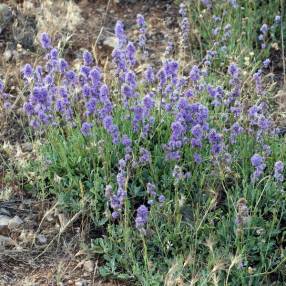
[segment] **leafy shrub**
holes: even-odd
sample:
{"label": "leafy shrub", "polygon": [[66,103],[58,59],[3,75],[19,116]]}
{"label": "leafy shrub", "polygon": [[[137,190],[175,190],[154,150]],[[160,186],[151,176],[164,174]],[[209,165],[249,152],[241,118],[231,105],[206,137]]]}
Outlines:
{"label": "leafy shrub", "polygon": [[[222,49],[229,37],[237,37],[238,30],[233,35],[227,27],[218,42],[215,32],[215,49],[207,51],[200,65],[194,65],[190,68],[184,56],[179,59],[172,57],[173,45],[168,45],[161,67],[157,68],[148,65],[148,50],[146,46],[147,25],[142,15],[137,15],[139,34],[137,45],[128,40],[121,20],[116,23],[115,32],[118,44],[112,55],[115,75],[112,81],[107,80],[99,67],[94,65],[93,55],[86,50],[83,54],[83,65],[76,71],[61,57],[60,51],[52,46],[50,37],[44,33],[41,37],[41,44],[46,53],[46,66],[33,67],[28,64],[22,69],[27,97],[24,108],[34,132],[44,138],[44,144],[40,147],[38,160],[31,162],[30,170],[36,173],[36,189],[56,195],[64,208],[72,213],[82,209],[93,219],[97,237],[92,241],[91,251],[102,254],[105,263],[100,269],[101,275],[133,280],[143,285],[181,285],[185,282],[201,285],[260,285],[272,282],[274,272],[280,281],[284,281],[285,274],[281,268],[284,264],[285,206],[284,177],[285,145],[272,118],[271,87],[267,88],[261,70],[254,70],[253,79],[248,71],[242,71],[238,64],[223,57],[228,66],[216,66],[222,55]],[[189,49],[190,25],[186,5],[180,5],[181,31],[180,56]],[[227,1],[235,6],[229,10],[229,20],[239,11],[234,1]],[[265,25],[260,28],[265,46],[268,29]],[[145,68],[142,73],[135,71],[140,64]],[[278,28],[278,18],[272,28]],[[202,1],[208,8],[208,1]]]}

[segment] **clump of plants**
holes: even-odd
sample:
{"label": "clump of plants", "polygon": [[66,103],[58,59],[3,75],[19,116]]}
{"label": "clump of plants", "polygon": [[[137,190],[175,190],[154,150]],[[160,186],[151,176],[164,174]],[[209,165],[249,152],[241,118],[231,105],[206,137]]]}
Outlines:
{"label": "clump of plants", "polygon": [[[129,280],[144,285],[260,285],[285,280],[285,203],[284,178],[285,144],[272,117],[271,89],[265,86],[261,69],[251,74],[243,71],[237,63],[229,61],[222,72],[216,73],[216,65],[222,46],[208,51],[199,64],[190,64],[181,53],[187,53],[189,47],[190,24],[186,5],[180,7],[181,40],[175,53],[171,44],[167,47],[160,67],[152,66],[146,43],[148,36],[147,23],[142,15],[136,15],[140,38],[134,43],[127,38],[122,21],[117,21],[115,28],[117,45],[112,54],[114,69],[107,72],[114,74],[113,80],[109,81],[90,52],[84,51],[81,68],[75,70],[62,56],[60,51],[54,47],[48,34],[42,34],[40,40],[45,56],[46,65],[33,67],[29,63],[23,67],[24,91],[27,97],[23,107],[35,135],[41,137],[43,143],[38,152],[38,159],[30,164],[29,169],[37,179],[25,187],[57,197],[63,208],[72,213],[82,209],[90,216],[98,232],[90,247],[92,252],[102,254],[104,264],[99,268],[102,276]],[[230,34],[229,29],[224,29],[221,44]],[[228,1],[231,9],[238,9],[234,1]],[[267,32],[264,24],[260,32],[265,36]],[[1,84],[0,91],[6,100],[4,88]],[[137,72],[140,65],[144,68],[142,72]],[[208,7],[206,0],[201,2]],[[274,18],[277,23],[282,19]]]}

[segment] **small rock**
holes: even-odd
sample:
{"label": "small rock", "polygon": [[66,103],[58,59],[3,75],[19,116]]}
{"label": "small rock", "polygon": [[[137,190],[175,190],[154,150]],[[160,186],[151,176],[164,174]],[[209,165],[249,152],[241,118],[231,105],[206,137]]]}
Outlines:
{"label": "small rock", "polygon": [[5,62],[9,62],[12,58],[12,51],[10,50],[5,50],[3,54],[3,58]]}
{"label": "small rock", "polygon": [[33,145],[31,143],[27,142],[28,143],[25,143],[21,145],[23,152],[31,152],[33,149]]}
{"label": "small rock", "polygon": [[45,235],[41,234],[40,233],[37,237],[38,240],[40,244],[46,244],[47,243],[47,239]]}
{"label": "small rock", "polygon": [[9,212],[7,209],[6,209],[2,207],[0,209],[0,214],[2,215],[11,216],[10,210]]}
{"label": "small rock", "polygon": [[14,241],[9,237],[8,237],[1,235],[0,236],[0,249],[6,247],[6,246],[10,246],[15,245]]}
{"label": "small rock", "polygon": [[94,271],[94,262],[92,260],[88,260],[84,262],[83,266],[84,270],[90,273]]}
{"label": "small rock", "polygon": [[88,283],[84,280],[79,280],[75,281],[75,284],[73,285],[78,286],[86,286],[87,284]]}
{"label": "small rock", "polygon": [[22,223],[23,225],[23,223],[22,219],[18,216],[16,216],[11,219],[10,220],[8,226],[8,227],[10,230],[14,230],[18,228]]}
{"label": "small rock", "polygon": [[103,45],[113,49],[116,48],[117,43],[116,38],[112,36],[110,36],[106,37],[103,41]]}
{"label": "small rock", "polygon": [[9,25],[13,18],[13,16],[12,11],[8,5],[4,4],[0,4],[0,35],[4,29]]}
{"label": "small rock", "polygon": [[6,234],[8,230],[9,221],[12,219],[8,216],[6,215],[0,215],[0,234],[4,234],[4,233]]}

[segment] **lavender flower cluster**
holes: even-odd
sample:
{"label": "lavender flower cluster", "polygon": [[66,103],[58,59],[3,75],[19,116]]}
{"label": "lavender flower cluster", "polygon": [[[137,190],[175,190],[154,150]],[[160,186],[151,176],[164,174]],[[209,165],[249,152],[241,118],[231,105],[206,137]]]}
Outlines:
{"label": "lavender flower cluster", "polygon": [[[206,80],[208,73],[205,68],[216,55],[216,51],[207,51],[203,65],[192,65],[187,74],[182,72],[185,68],[167,52],[160,68],[147,65],[142,73],[138,74],[137,69],[140,55],[144,54],[147,62],[146,45],[147,26],[143,15],[137,15],[137,25],[139,29],[138,45],[129,40],[125,32],[123,22],[117,21],[115,28],[117,45],[111,54],[115,77],[112,85],[108,85],[104,80],[100,67],[96,66],[93,56],[88,50],[82,54],[82,65],[76,70],[71,67],[57,48],[53,47],[51,39],[46,32],[41,35],[40,41],[45,54],[46,65],[33,67],[27,63],[22,70],[25,88],[29,93],[23,107],[31,126],[36,130],[45,130],[49,127],[55,128],[68,125],[78,129],[86,139],[92,138],[97,128],[103,128],[114,144],[124,148],[124,155],[118,162],[118,172],[116,177],[117,187],[114,192],[110,184],[106,186],[106,197],[112,212],[112,219],[120,219],[124,211],[124,204],[128,195],[128,173],[137,168],[148,168],[153,164],[152,149],[150,143],[158,127],[162,125],[166,140],[158,143],[165,153],[165,161],[175,165],[173,175],[177,182],[186,178],[179,166],[187,152],[192,154],[194,164],[220,164],[226,157],[230,157],[233,147],[244,134],[256,137],[258,152],[251,157],[250,164],[254,169],[251,180],[255,184],[263,175],[266,168],[266,158],[269,154],[269,147],[263,139],[271,134],[273,123],[268,117],[266,103],[260,98],[264,93],[259,70],[254,76],[259,102],[249,108],[246,114],[241,97],[242,81],[242,74],[236,63],[230,63],[227,75],[229,79],[228,86],[213,85]],[[164,194],[158,195],[153,184],[147,183],[147,192],[149,196],[148,207],[143,204],[137,210],[135,225],[143,234],[148,220],[149,209],[154,205],[156,200],[161,204],[166,200]],[[186,5],[182,4],[180,8],[182,40],[186,46],[189,40],[189,25]],[[284,166],[282,162],[276,162],[274,169],[274,179],[281,183],[284,179],[283,174]],[[224,26],[222,43],[231,36],[231,26]],[[0,95],[5,98],[4,85],[0,81]],[[211,9],[211,1],[201,1],[207,8]],[[265,24],[261,29],[262,35],[266,35],[268,28]],[[237,7],[236,1],[228,1],[233,7]],[[127,136],[126,126],[131,126]],[[214,31],[215,36],[220,31]],[[224,121],[218,125],[217,121]],[[220,18],[215,18],[216,23]],[[232,160],[228,160],[230,166]]]}

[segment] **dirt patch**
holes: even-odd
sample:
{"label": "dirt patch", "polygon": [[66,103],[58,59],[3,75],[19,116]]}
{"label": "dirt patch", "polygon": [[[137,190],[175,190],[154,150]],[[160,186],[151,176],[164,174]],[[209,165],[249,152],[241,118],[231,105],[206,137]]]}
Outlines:
{"label": "dirt patch", "polygon": [[87,230],[82,227],[82,221],[83,217],[79,213],[77,216],[69,217],[61,212],[53,202],[48,200],[36,201],[24,193],[24,197],[18,198],[15,196],[10,200],[0,203],[0,285],[26,285],[75,285],[79,286],[90,285],[101,285],[105,286],[118,285],[126,285],[126,284],[110,281],[104,281],[98,278],[98,268],[100,264],[96,257],[92,256],[87,252],[81,250],[82,245],[89,242],[87,234]]}

